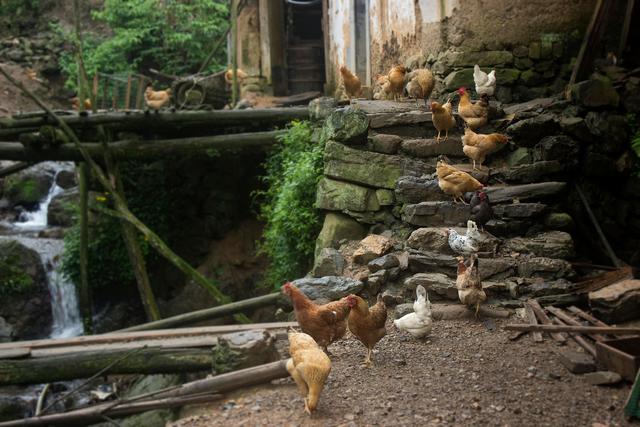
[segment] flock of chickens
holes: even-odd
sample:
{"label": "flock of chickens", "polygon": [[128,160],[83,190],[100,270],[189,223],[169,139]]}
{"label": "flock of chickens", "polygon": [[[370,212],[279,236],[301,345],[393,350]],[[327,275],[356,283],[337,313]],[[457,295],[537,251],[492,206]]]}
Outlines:
{"label": "flock of chickens", "polygon": [[[348,329],[368,350],[364,363],[369,367],[372,363],[372,352],[374,347],[386,334],[387,309],[381,295],[378,295],[376,304],[370,307],[366,301],[357,295],[349,295],[339,300],[322,305],[315,304],[292,283],[288,282],[282,286],[282,292],[291,299],[296,319],[302,332],[290,331],[289,338],[291,359],[287,361],[287,369],[305,398],[305,412],[310,413],[316,409],[322,389],[331,369],[328,346],[343,337]],[[468,220],[466,234],[460,234],[453,229],[446,230],[449,247],[460,255],[458,259],[456,287],[460,301],[469,307],[475,307],[476,318],[480,307],[488,299],[480,280],[477,254],[482,237],[480,229],[493,217],[493,211],[483,185],[469,174],[448,164],[443,160],[438,160],[436,170],[439,186],[443,192],[453,197],[454,202],[469,203],[472,218]],[[488,155],[508,141],[506,136],[498,133],[484,134],[475,132],[488,122],[489,107],[488,98],[494,93],[496,84],[495,71],[484,74],[476,64],[474,71],[474,79],[480,99],[473,103],[465,87],[456,91],[459,96],[458,114],[464,122],[463,151],[471,160],[475,171],[477,162],[480,168]],[[427,69],[408,70],[402,66],[394,66],[388,74],[376,77],[379,90],[374,99],[396,99],[404,94],[416,99],[424,99],[425,105],[435,85],[432,73]],[[394,320],[394,326],[418,339],[430,334],[432,327],[431,305],[425,288],[419,284],[416,289],[416,299],[413,305],[413,312]],[[450,98],[446,103],[431,102],[432,121],[437,131],[436,140],[441,141],[441,131],[445,132],[444,140],[448,139],[448,132],[457,125]],[[358,78],[343,65],[340,69],[347,95],[351,98],[360,95],[362,87]]]}

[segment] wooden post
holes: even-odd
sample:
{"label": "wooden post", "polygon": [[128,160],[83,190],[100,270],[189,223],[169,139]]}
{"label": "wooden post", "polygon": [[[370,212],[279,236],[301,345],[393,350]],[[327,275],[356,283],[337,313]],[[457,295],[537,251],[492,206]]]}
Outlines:
{"label": "wooden post", "polygon": [[80,200],[80,219],[79,223],[80,229],[80,246],[79,250],[80,276],[80,280],[78,292],[80,308],[84,330],[84,334],[88,335],[93,334],[91,293],[88,278],[88,186],[87,167],[85,162],[80,162],[78,167]]}
{"label": "wooden post", "polygon": [[[541,323],[547,325],[551,325],[552,323],[551,319],[547,315],[544,310],[540,305],[537,300],[533,299],[529,300],[525,303],[529,305]],[[566,342],[566,337],[560,333],[550,332],[550,336],[558,343],[563,344]]]}
{"label": "wooden post", "polygon": [[131,74],[128,75],[125,97],[125,104],[124,108],[129,110],[130,106],[131,94],[132,84],[132,80],[133,78]]}
{"label": "wooden post", "polygon": [[231,47],[232,69],[233,73],[232,80],[232,101],[231,106],[234,107],[238,101],[238,86],[237,73],[238,63],[237,65],[238,45],[237,23],[238,15],[238,5],[236,0],[230,0],[231,14]]}
{"label": "wooden post", "polygon": [[108,85],[109,81],[107,77],[103,77],[103,95],[101,101],[100,106],[102,109],[106,109],[108,104]]}
{"label": "wooden post", "polygon": [[114,80],[113,83],[112,103],[112,107],[116,112],[118,109],[117,100],[118,102],[117,95],[117,86],[118,84],[116,80]]}
{"label": "wooden post", "polygon": [[91,99],[92,103],[92,110],[94,113],[97,112],[98,107],[97,103],[98,99],[99,81],[99,78],[97,70],[93,77],[92,91],[92,95]]}
{"label": "wooden post", "polygon": [[143,96],[145,88],[144,87],[146,79],[142,76],[141,75],[138,79],[137,89],[136,94],[136,101],[135,108],[139,110],[140,109],[142,108]]}

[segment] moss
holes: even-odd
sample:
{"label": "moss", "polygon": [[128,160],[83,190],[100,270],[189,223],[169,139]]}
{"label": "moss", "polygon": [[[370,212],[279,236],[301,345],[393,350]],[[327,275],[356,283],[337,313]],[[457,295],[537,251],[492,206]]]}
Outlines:
{"label": "moss", "polygon": [[27,178],[25,179],[8,179],[6,185],[6,192],[10,197],[11,199],[29,203],[35,203],[39,201],[38,181],[34,178]]}
{"label": "moss", "polygon": [[16,295],[25,293],[32,289],[34,283],[33,278],[20,268],[20,257],[19,253],[13,250],[16,244],[15,242],[10,242],[8,248],[0,256],[0,296]]}

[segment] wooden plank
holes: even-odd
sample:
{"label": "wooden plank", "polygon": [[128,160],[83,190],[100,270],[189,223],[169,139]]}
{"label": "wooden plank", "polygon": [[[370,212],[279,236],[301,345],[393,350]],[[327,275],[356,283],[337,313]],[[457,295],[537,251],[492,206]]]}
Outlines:
{"label": "wooden plank", "polygon": [[102,99],[100,105],[101,109],[105,109],[107,108],[108,96],[108,84],[109,82],[107,78],[103,78],[103,92]]}
{"label": "wooden plank", "polygon": [[[537,300],[529,300],[525,303],[530,306],[533,311],[541,324],[549,325],[553,324],[551,320],[546,314],[544,310],[540,305]],[[549,332],[550,336],[557,342],[561,344],[566,343],[566,337],[560,333],[554,332]]]}
{"label": "wooden plank", "polygon": [[610,325],[606,324],[606,323],[596,318],[590,314],[574,306],[569,306],[571,307],[567,307],[568,310],[580,317],[592,323],[597,326],[609,327]]}
{"label": "wooden plank", "polygon": [[[596,356],[596,350],[594,345],[589,342],[583,337],[576,333],[570,333],[569,336],[579,345],[594,357]],[[566,326],[561,320],[556,317],[553,320],[556,325],[549,325],[552,326]]]}
{"label": "wooden plank", "polygon": [[[538,323],[535,315],[533,310],[530,305],[525,304],[524,307],[526,316],[528,321],[530,325],[538,325]],[[532,331],[532,335],[534,342],[542,342],[543,338],[541,332],[537,331]]]}
{"label": "wooden plank", "polygon": [[585,326],[563,325],[543,325],[521,324],[508,324],[504,326],[505,330],[519,331],[560,332],[580,333],[589,335],[594,334],[634,335],[640,335],[640,328],[624,327],[601,327]]}
{"label": "wooden plank", "polygon": [[125,109],[129,109],[130,107],[131,95],[132,83],[133,75],[129,74],[127,79],[127,83],[125,97]]}
{"label": "wooden plank", "polygon": [[145,88],[146,80],[147,79],[143,76],[139,76],[138,79],[136,94],[136,100],[135,107],[138,111],[142,108],[144,96],[143,96]]}
{"label": "wooden plank", "polygon": [[23,348],[8,349],[0,351],[0,359],[14,359],[18,358],[27,357],[31,355],[31,350],[28,346]]}
{"label": "wooden plank", "polygon": [[[582,324],[570,316],[560,309],[555,307],[549,306],[547,309],[566,324],[570,325],[579,326],[583,326]],[[606,339],[605,335],[599,334],[592,334],[593,338],[598,341],[602,341]]]}

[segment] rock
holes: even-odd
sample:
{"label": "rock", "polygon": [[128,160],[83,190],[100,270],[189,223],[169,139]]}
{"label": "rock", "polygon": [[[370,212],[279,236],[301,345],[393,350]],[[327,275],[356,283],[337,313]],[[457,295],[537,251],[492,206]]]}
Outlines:
{"label": "rock", "polygon": [[568,89],[570,100],[586,107],[601,107],[606,106],[617,107],[620,99],[618,94],[610,81],[603,79],[591,79],[571,85]]}
{"label": "rock", "polygon": [[388,278],[388,270],[379,270],[374,273],[369,275],[367,279],[367,289],[371,295],[377,295],[382,286],[385,284]]}
{"label": "rock", "polygon": [[541,57],[541,46],[540,42],[536,41],[531,43],[530,42],[529,49],[529,55],[528,53],[529,58],[534,59],[540,59]]}
{"label": "rock", "polygon": [[376,152],[386,154],[396,154],[398,151],[402,142],[402,138],[400,136],[389,134],[378,134],[369,137],[368,144],[368,150]]}
{"label": "rock", "polygon": [[527,57],[529,52],[529,51],[528,47],[520,45],[515,48],[514,48],[512,52],[514,57],[519,58]]}
{"label": "rock", "polygon": [[320,180],[316,196],[316,206],[321,209],[343,211],[355,211],[359,212],[366,211],[376,211],[380,209],[380,205],[376,196],[375,190],[350,183],[329,179],[325,177]]}
{"label": "rock", "polygon": [[53,171],[47,167],[45,162],[44,166],[35,166],[9,176],[5,178],[4,187],[4,196],[10,201],[13,206],[17,205],[21,205],[30,210],[36,210],[40,201],[47,196],[53,180]]}
{"label": "rock", "polygon": [[496,71],[496,81],[501,85],[511,85],[517,81],[520,76],[520,70],[516,69],[506,68],[497,68]]}
{"label": "rock", "polygon": [[563,132],[581,141],[590,141],[593,137],[590,132],[588,127],[584,119],[580,117],[562,117],[559,122],[560,127]]}
{"label": "rock", "polygon": [[14,329],[12,325],[7,322],[6,321],[3,317],[0,317],[0,343],[9,342],[13,340],[14,334]]}
{"label": "rock", "polygon": [[529,253],[542,257],[557,258],[570,258],[574,253],[573,241],[570,234],[560,231],[551,231],[540,233],[531,237],[516,237],[506,240],[501,249],[506,252]]}
{"label": "rock", "polygon": [[334,301],[350,294],[356,294],[364,288],[364,285],[361,281],[339,276],[327,276],[320,278],[303,278],[292,281],[306,296],[313,300],[321,299],[323,300]]}
{"label": "rock", "polygon": [[499,86],[496,91],[495,98],[501,103],[506,104],[511,103],[513,98],[512,93],[512,91],[510,87],[503,86]]}
{"label": "rock", "polygon": [[78,185],[76,178],[76,176],[74,172],[70,170],[60,170],[55,177],[55,181],[57,185],[64,189],[68,189]]}
{"label": "rock", "polygon": [[604,112],[590,111],[585,117],[585,122],[591,134],[599,138],[598,143],[598,147],[607,154],[619,154],[624,151],[628,143],[628,127],[625,116]]}
{"label": "rock", "polygon": [[48,225],[52,226],[71,227],[74,223],[74,218],[76,210],[79,206],[79,192],[77,187],[73,187],[58,194],[51,199],[47,213],[47,217]]}
{"label": "rock", "polygon": [[408,204],[403,207],[402,216],[403,221],[416,226],[422,226],[426,227],[435,226],[467,224],[466,223],[470,216],[470,207],[461,203],[455,203],[451,201],[432,201],[428,202],[423,202],[415,204]]}
{"label": "rock", "polygon": [[515,58],[514,61],[514,65],[517,69],[524,70],[528,70],[533,67],[534,63],[530,58],[526,57],[524,58]]}
{"label": "rock", "polygon": [[332,248],[323,248],[316,259],[312,271],[313,277],[336,276],[342,275],[345,265],[345,261],[340,251]]}
{"label": "rock", "polygon": [[569,231],[573,229],[574,225],[573,218],[569,214],[565,213],[551,213],[546,216],[544,220],[544,224],[547,228],[564,231]]}
{"label": "rock", "polygon": [[479,258],[477,262],[479,275],[482,280],[492,279],[493,280],[499,280],[514,276],[518,265],[514,259],[507,257],[503,257],[501,258]]}
{"label": "rock", "polygon": [[396,255],[392,254],[388,254],[373,260],[368,263],[368,267],[371,272],[376,272],[384,269],[388,270],[392,268],[397,267],[400,265],[399,261]]}
{"label": "rock", "polygon": [[617,323],[623,321],[637,318],[640,314],[638,308],[640,305],[640,280],[631,279],[622,281],[608,286],[595,292],[590,292],[588,296],[590,306],[595,316],[608,323]]}
{"label": "rock", "polygon": [[530,218],[540,214],[546,207],[546,205],[539,203],[513,203],[511,204],[499,205],[493,206],[494,212],[497,216],[504,218]]}
{"label": "rock", "polygon": [[444,274],[436,273],[417,273],[405,280],[404,285],[407,290],[414,292],[418,285],[422,285],[426,289],[428,293],[431,293],[430,298],[434,298],[434,294],[442,298],[453,300],[458,300],[458,294],[455,281]]}
{"label": "rock", "polygon": [[[176,386],[182,383],[180,375],[147,375],[141,377],[130,387],[124,395],[128,398],[160,390],[169,387]],[[124,427],[136,427],[140,426],[149,427],[163,427],[170,422],[176,420],[177,411],[173,409],[164,409],[160,410],[148,411],[141,414],[130,416],[118,422]]]}
{"label": "rock", "polygon": [[566,183],[562,182],[543,182],[541,183],[534,183],[521,185],[501,186],[495,186],[487,187],[486,191],[491,203],[511,202],[515,198],[519,199],[520,201],[532,199],[537,199],[549,196],[559,195],[566,187]]}
{"label": "rock", "polygon": [[391,285],[386,288],[382,295],[383,301],[387,307],[392,307],[398,304],[401,304],[404,300],[404,289]]}
{"label": "rock", "polygon": [[[457,51],[446,51],[439,59],[445,64],[450,67],[473,67],[476,63],[481,67],[503,67],[512,63],[513,61],[513,55],[510,51],[494,50],[474,52],[468,51],[463,52]],[[484,70],[483,71],[488,72],[488,70]]]}
{"label": "rock", "polygon": [[[124,302],[111,303],[101,310],[99,315],[94,318],[94,333],[102,334],[125,328],[146,322],[147,320],[142,306],[137,303]],[[175,298],[170,301],[174,308],[180,308],[182,307],[174,303]],[[161,312],[165,312],[161,306]],[[180,313],[185,311],[179,311]]]}
{"label": "rock", "polygon": [[437,179],[426,177],[404,176],[399,178],[396,184],[395,193],[396,199],[399,204],[414,203],[418,203],[427,200],[435,201],[436,200],[440,200],[445,201],[450,200],[450,196],[448,196],[439,188]]}
{"label": "rock", "polygon": [[353,261],[360,264],[366,264],[376,258],[380,257],[389,251],[393,245],[389,238],[379,235],[372,234],[364,238],[359,244],[353,254]]}
{"label": "rock", "polygon": [[554,73],[552,69],[553,65],[552,61],[546,60],[548,61],[539,61],[535,63],[534,68],[536,72],[543,73],[543,78],[548,78],[553,77]]}
{"label": "rock", "polygon": [[615,372],[607,371],[597,371],[584,374],[583,379],[592,385],[613,385],[618,383],[622,381],[621,375]]}
{"label": "rock", "polygon": [[461,87],[468,87],[470,88],[475,87],[473,76],[473,68],[466,68],[449,73],[446,77],[444,81],[446,91],[452,91],[457,89]]}
{"label": "rock", "polygon": [[36,403],[36,397],[31,400],[24,398],[27,396],[17,392],[14,393],[21,395],[19,396],[12,395],[15,394],[10,392],[0,394],[0,422],[16,420],[26,418],[32,415],[34,407]]}
{"label": "rock", "polygon": [[427,60],[426,56],[422,54],[416,54],[418,55],[413,55],[408,58],[405,62],[405,67],[412,69],[423,68],[426,66]]}
{"label": "rock", "polygon": [[584,353],[564,349],[559,351],[558,352],[560,362],[571,372],[575,374],[581,374],[596,371],[596,366],[592,357]]}
{"label": "rock", "polygon": [[309,102],[309,111],[311,119],[320,120],[327,118],[337,107],[337,100],[333,97],[320,97],[315,99],[314,99]]}
{"label": "rock", "polygon": [[348,108],[334,111],[330,114],[326,120],[322,130],[324,138],[350,145],[357,145],[366,143],[366,138],[369,126],[369,119],[365,112]]}
{"label": "rock", "polygon": [[411,251],[409,255],[409,268],[412,273],[439,273],[446,274],[450,276],[455,276],[457,269],[457,259],[452,255],[444,254],[428,251],[420,251],[422,252]]}
{"label": "rock", "polygon": [[14,240],[0,240],[0,297],[2,301],[0,305],[0,316],[13,327],[13,332],[16,340],[45,338],[49,335],[52,322],[52,317],[49,291],[47,285],[47,278],[40,257],[37,252]]}
{"label": "rock", "polygon": [[521,260],[518,260],[518,275],[524,277],[534,277],[546,279],[557,279],[567,277],[571,277],[575,275],[575,273],[570,263],[564,260],[542,257],[534,257]]}
{"label": "rock", "polygon": [[572,290],[572,283],[564,279],[554,280],[546,280],[539,278],[520,278],[518,288],[517,287],[518,294],[527,294],[529,298],[534,298],[547,297],[566,294]]}
{"label": "rock", "polygon": [[218,342],[219,349],[228,354],[232,354],[240,352],[246,356],[239,359],[234,358],[230,360],[227,365],[221,366],[214,366],[214,372],[225,372],[237,370],[272,362],[280,358],[275,346],[276,337],[266,330],[258,330],[260,329],[231,333],[220,336]]}
{"label": "rock", "polygon": [[499,169],[492,173],[492,178],[493,176],[502,181],[517,183],[531,183],[538,182],[545,179],[550,179],[564,171],[567,165],[555,160],[550,161],[536,161],[535,163],[525,164],[509,168],[505,168]]}
{"label": "rock", "polygon": [[511,125],[507,129],[507,133],[513,137],[518,146],[531,147],[538,143],[543,137],[556,134],[559,129],[559,126],[553,115],[546,113],[527,119],[522,120]]}
{"label": "rock", "polygon": [[317,258],[322,248],[332,247],[340,241],[344,239],[351,240],[361,240],[366,234],[366,230],[364,226],[348,216],[337,213],[330,212],[325,215],[323,226],[316,240],[316,246],[315,253]]}
{"label": "rock", "polygon": [[453,252],[449,246],[447,233],[445,228],[439,227],[431,227],[427,228],[419,228],[411,233],[405,244],[411,248],[420,251],[430,251],[448,254],[453,254]]}
{"label": "rock", "polygon": [[536,144],[533,150],[533,155],[534,161],[558,161],[563,163],[565,167],[571,167],[577,165],[579,158],[580,147],[578,142],[564,135],[558,135],[556,136],[549,136],[542,138],[538,144]]}
{"label": "rock", "polygon": [[366,151],[356,150],[335,142],[329,141],[325,147],[325,162],[324,175],[337,179],[366,185],[378,188],[395,189],[395,185],[398,178],[404,175],[418,176],[435,172],[435,164],[430,164],[417,160],[409,159],[403,156],[381,154]]}
{"label": "rock", "polygon": [[441,141],[439,142],[434,139],[406,139],[402,141],[401,148],[402,152],[411,156],[423,158],[432,157],[442,155],[458,157],[464,157],[464,153],[462,150],[462,144],[459,137],[450,137],[445,141]]}
{"label": "rock", "polygon": [[398,304],[395,308],[394,311],[394,319],[398,319],[410,313],[414,312],[413,307],[413,303],[406,303],[402,304]]}
{"label": "rock", "polygon": [[375,193],[377,199],[380,206],[390,206],[394,205],[395,201],[395,196],[393,191],[386,189],[377,189]]}
{"label": "rock", "polygon": [[507,164],[511,167],[519,166],[522,165],[527,164],[532,162],[532,157],[529,149],[524,147],[519,147],[507,156]]}
{"label": "rock", "polygon": [[535,86],[541,84],[543,80],[542,76],[537,72],[531,69],[527,69],[520,74],[520,80],[524,85],[529,86]]}

